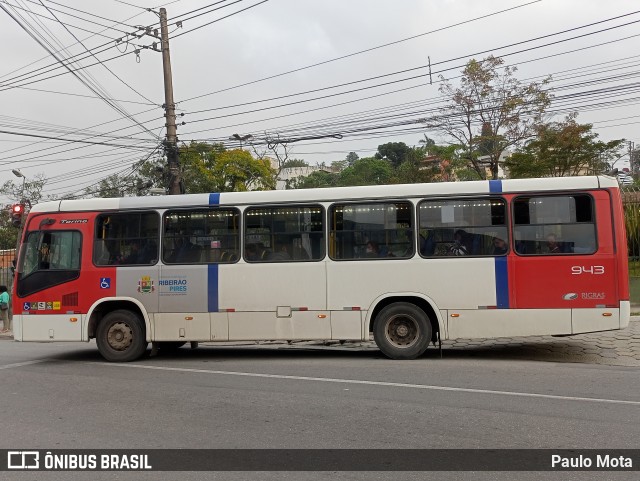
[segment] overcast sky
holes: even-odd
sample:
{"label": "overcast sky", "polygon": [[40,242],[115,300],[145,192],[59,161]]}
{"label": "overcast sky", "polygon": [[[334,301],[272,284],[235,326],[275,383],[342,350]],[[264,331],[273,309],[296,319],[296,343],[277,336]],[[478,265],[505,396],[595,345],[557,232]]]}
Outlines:
{"label": "overcast sky", "polygon": [[[293,142],[291,156],[313,164],[341,160],[352,150],[362,157],[372,155],[379,144],[399,140],[415,146],[425,133],[443,144],[450,141],[416,123],[438,100],[439,74],[455,82],[463,65],[471,58],[481,59],[490,54],[504,57],[506,64],[518,66],[517,78],[528,82],[552,75],[558,121],[570,109],[579,112],[578,121],[592,124],[603,140],[623,138],[640,144],[637,110],[640,66],[640,2],[628,0],[489,0],[278,0],[200,1],[181,0],[167,3],[174,95],[180,114],[179,140],[227,140],[232,134],[251,134],[257,139],[278,134],[289,139],[336,135],[344,136]],[[150,1],[84,0],[41,0],[19,0],[0,0],[11,15],[0,9],[0,40],[4,48],[0,68],[0,131],[1,156],[0,180],[16,180],[10,171],[18,167],[27,178],[43,173],[49,180],[44,194],[57,195],[76,193],[114,172],[124,174],[134,161],[152,155],[164,133],[162,64],[161,55],[145,47],[155,42],[151,36],[131,37],[137,26],[157,25],[157,3]],[[116,101],[109,105],[72,74],[55,66],[55,60],[12,16],[43,42],[70,47],[57,55],[80,60],[72,68],[104,62],[78,71],[93,76],[94,90]],[[103,143],[95,146],[68,140]],[[428,80],[430,58],[433,84]]]}

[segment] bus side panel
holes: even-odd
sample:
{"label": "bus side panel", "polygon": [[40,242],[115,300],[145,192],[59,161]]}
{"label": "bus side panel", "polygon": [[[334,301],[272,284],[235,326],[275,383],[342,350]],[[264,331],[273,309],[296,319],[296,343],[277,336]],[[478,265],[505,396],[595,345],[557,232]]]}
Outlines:
{"label": "bus side panel", "polygon": [[366,259],[353,261],[337,261],[327,263],[328,289],[328,306],[331,311],[349,310],[353,307],[368,309],[376,299],[382,296],[397,293],[415,292],[434,300],[438,309],[473,309],[497,306],[497,294],[495,261],[493,257],[464,257],[423,259],[415,256],[413,259],[377,260]]}
{"label": "bus side panel", "polygon": [[45,314],[41,315],[21,315],[21,339],[32,341],[82,341],[82,328],[84,316],[77,314]]}
{"label": "bus side panel", "polygon": [[[560,335],[572,333],[571,318],[571,310],[567,309],[492,309],[490,310],[449,310],[448,325],[448,334],[450,339],[463,338],[490,338],[541,335]],[[456,313],[459,317],[450,317],[451,313]]]}
{"label": "bus side panel", "polygon": [[210,282],[216,281],[217,309],[228,312],[229,328],[229,340],[314,339],[331,339],[331,321],[326,309],[326,264],[322,262],[291,262],[250,264],[240,261],[234,264],[222,264],[217,267],[216,278],[210,278]]}

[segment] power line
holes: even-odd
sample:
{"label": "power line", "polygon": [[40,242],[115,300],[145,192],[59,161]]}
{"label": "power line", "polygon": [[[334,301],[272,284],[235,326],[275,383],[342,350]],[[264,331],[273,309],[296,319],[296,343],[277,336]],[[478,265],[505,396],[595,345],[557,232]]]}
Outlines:
{"label": "power line", "polygon": [[[53,50],[52,45],[38,32],[32,26],[30,31],[25,25],[29,23],[18,13],[16,14],[22,18],[23,24],[0,4],[0,7],[16,21],[22,29],[26,31],[36,42],[48,52],[63,66],[91,91],[102,98],[105,103],[126,117],[131,121],[153,136],[153,133],[149,131],[125,110],[116,103],[107,99],[110,95],[92,78],[90,74],[83,75],[84,72],[77,73],[79,69],[73,70],[68,64],[61,60]],[[49,32],[50,37],[57,42],[57,40],[53,34]],[[41,26],[47,31],[46,27]]]}
{"label": "power line", "polygon": [[248,10],[258,6],[269,1],[270,0],[263,0],[250,6],[230,14],[217,19],[186,31],[172,37],[170,39],[174,39],[186,34],[200,29],[204,27],[220,21],[227,18],[231,17]]}
{"label": "power line", "polygon": [[470,19],[426,32],[398,40],[348,54],[338,57],[313,64],[291,70],[259,79],[219,90],[203,94],[180,101],[182,103],[197,99],[238,88],[254,84],[304,70],[308,69],[365,53],[397,44],[451,28],[469,23],[523,7],[542,1],[540,0],[530,2],[513,7]]}
{"label": "power line", "polygon": [[[24,69],[45,59],[49,58],[49,56],[45,56],[26,65],[0,76],[0,78],[3,78],[14,73]],[[97,35],[109,29],[105,29],[98,33],[95,33],[83,39],[85,41],[96,35]],[[58,53],[63,50],[66,50],[75,45],[76,44],[72,44],[62,49],[55,52]],[[127,21],[142,14],[136,14],[124,20]],[[109,44],[111,42],[103,44],[93,49],[94,50],[101,47]],[[133,34],[128,34],[131,35]]]}
{"label": "power line", "polygon": [[[53,12],[51,12],[52,14],[75,40],[89,53],[98,61],[99,61],[103,68],[104,68],[123,84],[139,96],[148,102],[153,103],[152,101],[145,96],[139,92],[115,73],[107,66],[98,59],[95,54],[91,53],[89,49],[85,46],[83,42],[76,37],[67,27],[64,23],[59,20]],[[129,114],[123,109],[125,108],[118,107],[118,110],[120,110],[124,113],[126,113],[127,117],[139,125],[137,121]],[[110,99],[105,96],[100,97],[111,105],[116,105],[117,103]],[[42,2],[42,0],[39,1],[50,11],[49,7],[46,7]],[[102,90],[106,93],[106,89],[102,88]]]}
{"label": "power line", "polygon": [[[191,114],[197,114],[212,111],[234,108],[304,95],[371,81],[427,68],[428,64],[389,73],[315,89],[270,98],[213,108],[200,110],[189,112]],[[366,87],[346,91],[326,96],[322,96],[291,103],[286,103],[279,106],[289,106],[298,103],[302,103],[322,99],[333,96],[341,95],[420,78],[424,78],[434,74],[442,73],[460,68],[463,66],[456,66],[434,72],[417,75],[394,81],[386,82]],[[443,61],[432,63],[431,66],[443,64],[485,53],[487,53],[557,35],[570,31],[619,18],[614,16],[613,18],[563,31],[487,50]],[[636,20],[625,24],[619,25],[573,37],[501,55],[503,57],[512,55],[569,41],[626,26],[640,22],[640,20]],[[191,123],[214,119],[213,117],[208,119],[192,120]],[[249,111],[251,113],[265,109],[257,109]],[[634,13],[640,13],[640,11]]]}

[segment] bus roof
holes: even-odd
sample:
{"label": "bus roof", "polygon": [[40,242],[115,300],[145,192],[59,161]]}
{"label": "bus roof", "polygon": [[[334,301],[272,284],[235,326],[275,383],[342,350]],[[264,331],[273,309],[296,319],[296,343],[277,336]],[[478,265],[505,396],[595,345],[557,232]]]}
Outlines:
{"label": "bus roof", "polygon": [[51,212],[96,211],[153,208],[169,208],[195,206],[260,204],[291,202],[301,203],[342,201],[368,199],[386,199],[410,197],[512,193],[536,191],[544,192],[606,188],[620,188],[616,178],[604,176],[580,176],[578,177],[561,177],[526,179],[512,179],[484,181],[425,183],[419,184],[402,184],[306,189],[213,193],[196,194],[111,198],[95,198],[75,200],[64,200],[44,202],[33,206],[30,212]]}

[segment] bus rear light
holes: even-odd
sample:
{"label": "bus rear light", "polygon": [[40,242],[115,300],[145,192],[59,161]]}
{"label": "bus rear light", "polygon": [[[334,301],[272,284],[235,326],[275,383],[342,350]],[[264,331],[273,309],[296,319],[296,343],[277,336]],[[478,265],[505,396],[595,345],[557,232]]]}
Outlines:
{"label": "bus rear light", "polygon": [[450,317],[455,318],[459,317],[461,315],[458,313],[452,313],[450,316]]}
{"label": "bus rear light", "polygon": [[325,314],[318,314],[317,317],[321,319],[324,319],[328,316]]}
{"label": "bus rear light", "polygon": [[291,309],[293,310],[291,311],[308,311],[308,307],[295,307]]}
{"label": "bus rear light", "polygon": [[604,312],[606,313],[602,313],[602,316],[607,317],[611,317],[612,315],[612,313],[608,312]]}
{"label": "bus rear light", "polygon": [[74,323],[78,321],[78,318],[74,317],[72,317],[68,320],[70,320],[70,322]]}
{"label": "bus rear light", "polygon": [[348,307],[344,307],[343,310],[358,311],[362,310],[360,306],[346,306]]}
{"label": "bus rear light", "polygon": [[186,315],[185,320],[193,320],[193,317],[191,316],[187,316]]}

